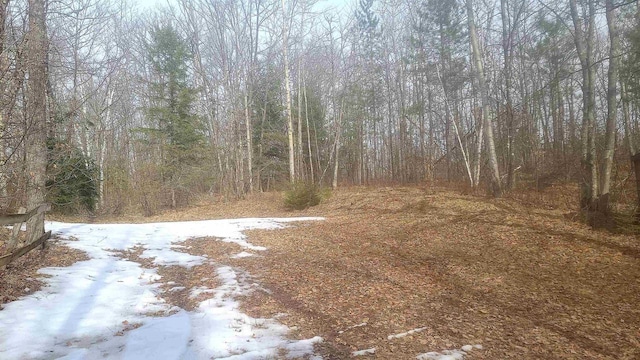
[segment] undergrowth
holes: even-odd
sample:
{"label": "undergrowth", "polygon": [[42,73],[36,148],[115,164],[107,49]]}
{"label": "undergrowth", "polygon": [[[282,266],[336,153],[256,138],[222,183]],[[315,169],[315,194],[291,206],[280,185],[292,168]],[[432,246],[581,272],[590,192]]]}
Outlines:
{"label": "undergrowth", "polygon": [[322,189],[317,184],[302,182],[292,184],[289,190],[285,191],[284,198],[285,207],[289,210],[301,210],[318,205],[322,199]]}

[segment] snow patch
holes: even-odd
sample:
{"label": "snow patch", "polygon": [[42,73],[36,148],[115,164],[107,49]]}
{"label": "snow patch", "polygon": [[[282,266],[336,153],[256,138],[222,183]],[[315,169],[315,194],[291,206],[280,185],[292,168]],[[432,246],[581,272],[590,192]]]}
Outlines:
{"label": "snow patch", "polygon": [[196,312],[191,316],[193,335],[189,346],[198,354],[206,354],[213,358],[224,358],[235,355],[234,359],[250,359],[265,358],[276,355],[280,349],[285,349],[290,357],[298,357],[313,353],[313,345],[323,339],[319,337],[298,341],[284,339],[290,329],[273,319],[254,318],[240,312],[238,303],[234,297],[248,294],[252,288],[243,283],[235,270],[227,266],[223,266],[217,270],[218,278],[224,283],[216,289],[213,297],[200,303]]}
{"label": "snow patch", "polygon": [[208,293],[210,294],[215,292],[214,290],[204,286],[198,286],[200,287],[195,287],[191,289],[189,297],[190,299],[194,299],[198,297],[202,294],[206,294]]}
{"label": "snow patch", "polygon": [[409,335],[423,331],[427,329],[427,327],[420,327],[422,328],[417,328],[409,331],[397,334],[390,335],[388,336],[388,340],[405,337]]}
{"label": "snow patch", "polygon": [[[175,251],[181,248],[172,244],[193,237],[210,237],[237,244],[246,249],[257,251],[265,249],[247,242],[241,231],[249,229],[272,229],[282,227],[284,222],[318,220],[322,218],[303,218],[299,219],[248,219],[146,224],[71,224],[56,222],[47,222],[45,227],[63,239],[62,244],[86,252],[90,258],[65,268],[45,268],[38,272],[52,276],[43,280],[46,285],[39,291],[7,304],[0,313],[0,359],[93,359],[112,358],[129,359],[152,358],[172,359],[229,358],[241,360],[274,357],[283,349],[292,357],[313,355],[313,345],[323,340],[319,337],[298,341],[285,339],[290,329],[273,319],[256,319],[243,314],[235,297],[256,289],[249,276],[229,267],[219,267],[216,274],[222,285],[214,290],[204,287],[192,289],[191,294],[211,294],[211,298],[201,302],[195,311],[190,312],[168,305],[161,298],[160,278],[155,269],[144,269],[138,263],[123,259],[113,250],[126,250],[141,246],[143,257],[152,258],[156,265],[177,265],[189,267],[202,263],[206,258]],[[177,291],[180,287],[175,286],[169,291]]]}
{"label": "snow patch", "polygon": [[195,256],[185,253],[173,251],[167,251],[163,248],[159,248],[155,249],[151,249],[145,250],[141,256],[141,258],[153,258],[154,265],[167,266],[177,265],[190,268],[204,263],[205,258],[201,256]]}
{"label": "snow patch", "polygon": [[254,256],[254,254],[244,251],[230,257],[233,258],[242,258]]}
{"label": "snow patch", "polygon": [[365,349],[357,351],[352,352],[352,356],[359,356],[375,354],[376,350],[376,348],[371,348],[369,349]]}
{"label": "snow patch", "polygon": [[482,350],[483,346],[479,344],[475,345],[465,345],[460,349],[447,350],[443,350],[440,352],[429,352],[420,354],[415,358],[418,360],[462,360],[470,352],[474,349]]}
{"label": "snow patch", "polygon": [[367,324],[368,323],[365,322],[355,325],[349,327],[344,330],[338,331],[339,334],[341,334],[349,330],[360,327],[366,326]]}
{"label": "snow patch", "polygon": [[[170,307],[156,295],[158,288],[156,281],[159,277],[154,270],[143,269],[136,263],[112,257],[105,257],[79,262],[67,268],[45,268],[38,272],[52,276],[43,280],[48,284],[37,292],[20,300],[6,304],[4,310],[0,312],[0,358],[7,359],[36,358],[55,358],[67,355],[72,359],[86,356],[77,352],[74,347],[92,347],[94,354],[99,354],[101,350],[100,344],[114,337],[115,333],[123,328],[122,322],[137,323],[145,322],[148,314],[169,311]],[[121,336],[113,340],[114,346],[125,342]]]}

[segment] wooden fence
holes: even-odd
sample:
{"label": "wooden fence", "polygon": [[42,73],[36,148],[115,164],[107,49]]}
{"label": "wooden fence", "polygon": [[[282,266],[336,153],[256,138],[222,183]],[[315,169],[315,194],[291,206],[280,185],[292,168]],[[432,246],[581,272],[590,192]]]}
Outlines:
{"label": "wooden fence", "polygon": [[[0,257],[0,267],[9,264],[14,260],[24,255],[35,248],[40,245],[44,246],[45,241],[51,237],[51,230],[43,234],[36,240],[16,250],[13,250],[17,244],[20,229],[23,223],[25,223],[32,217],[41,214],[50,210],[51,206],[48,204],[43,204],[23,214],[12,214],[0,215],[0,226],[13,225],[13,229],[11,237],[8,243],[8,248],[11,253],[1,256]],[[27,238],[30,238],[29,233]]]}

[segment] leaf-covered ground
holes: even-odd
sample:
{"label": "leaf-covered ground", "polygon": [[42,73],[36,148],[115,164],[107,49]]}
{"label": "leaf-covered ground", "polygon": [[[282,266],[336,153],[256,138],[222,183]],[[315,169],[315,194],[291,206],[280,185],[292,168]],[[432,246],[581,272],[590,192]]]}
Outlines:
{"label": "leaf-covered ground", "polygon": [[[84,252],[60,245],[56,239],[49,239],[44,250],[38,248],[15,260],[11,263],[0,268],[0,311],[3,304],[13,301],[23,296],[31,294],[38,290],[42,285],[40,278],[45,275],[36,272],[41,268],[53,266],[69,266],[78,261],[86,260],[87,256]],[[8,236],[9,232],[7,231],[1,234]]]}
{"label": "leaf-covered ground", "polygon": [[[240,248],[233,244],[195,239],[186,241],[186,251],[244,270],[262,286],[242,301],[244,310],[254,317],[277,317],[279,321],[298,330],[292,336],[304,338],[320,335],[326,340],[317,348],[328,359],[350,358],[354,351],[376,349],[374,353],[362,351],[360,358],[393,359],[414,359],[420,354],[461,348],[466,345],[482,345],[469,351],[466,359],[640,359],[640,235],[594,231],[576,220],[571,208],[574,191],[535,193],[494,200],[440,189],[430,190],[415,188],[351,188],[336,192],[320,206],[303,212],[284,212],[280,194],[262,194],[234,203],[201,204],[179,212],[168,212],[152,218],[118,218],[118,222],[313,215],[326,217],[325,221],[296,224],[281,230],[254,230],[247,232],[250,242],[269,249],[243,257],[237,257]],[[202,275],[173,271],[169,266],[161,276],[180,285],[193,286]],[[188,307],[180,292],[176,290],[168,301]]]}
{"label": "leaf-covered ground", "polygon": [[[347,358],[355,351],[375,348],[375,354],[363,355],[379,359],[411,359],[422,353],[460,348],[469,344],[481,344],[483,349],[469,351],[468,359],[640,359],[640,239],[638,235],[613,235],[605,231],[595,231],[576,221],[560,195],[493,200],[446,191],[429,191],[413,188],[355,188],[337,192],[321,206],[304,214],[326,216],[326,221],[309,223],[275,231],[248,231],[252,244],[268,247],[267,252],[251,257],[233,259],[217,250],[208,250],[219,259],[248,270],[270,293],[258,293],[245,301],[246,310],[264,316],[288,312],[280,321],[299,329],[301,337],[319,335],[325,339],[323,350],[329,358]],[[188,243],[202,253],[215,243],[192,240]],[[425,329],[401,338],[392,335],[423,328]]]}

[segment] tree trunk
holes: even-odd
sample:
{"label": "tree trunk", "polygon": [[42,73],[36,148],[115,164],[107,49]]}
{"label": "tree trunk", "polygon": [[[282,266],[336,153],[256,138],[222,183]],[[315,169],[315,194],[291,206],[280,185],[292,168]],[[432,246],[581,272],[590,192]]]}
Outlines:
{"label": "tree trunk", "polygon": [[341,103],[339,116],[338,117],[336,127],[335,152],[334,167],[333,172],[332,189],[336,189],[338,185],[339,156],[340,145],[340,141],[342,129],[342,119],[344,107],[344,97]]}
{"label": "tree trunk", "polygon": [[619,40],[618,31],[616,27],[616,15],[613,0],[606,0],[606,15],[610,41],[608,77],[607,102],[607,115],[605,139],[605,144],[601,174],[600,191],[598,209],[606,215],[610,209],[609,199],[610,200],[611,173],[613,165],[613,160],[615,148],[617,112],[617,94],[618,72]]}
{"label": "tree trunk", "polygon": [[640,152],[637,152],[636,144],[633,139],[630,123],[629,102],[627,95],[625,83],[621,81],[620,85],[621,91],[621,97],[623,109],[624,130],[627,141],[630,157],[634,171],[636,182],[636,223],[640,223]]}
{"label": "tree trunk", "polygon": [[491,175],[491,189],[493,196],[497,197],[501,196],[502,191],[500,174],[498,164],[493,133],[493,127],[492,122],[489,116],[490,111],[490,107],[488,95],[488,88],[485,79],[483,65],[474,18],[473,9],[473,0],[466,0],[466,4],[468,19],[469,34],[474,66],[474,74],[478,83],[483,111],[482,117],[484,124],[485,140],[489,158],[489,163]]}
{"label": "tree trunk", "polygon": [[587,90],[589,106],[587,107],[588,131],[588,151],[587,162],[590,178],[590,208],[593,209],[596,205],[597,197],[599,193],[599,184],[597,164],[597,156],[595,140],[596,132],[595,105],[595,97],[596,69],[593,58],[595,43],[595,19],[596,15],[595,4],[595,0],[589,0],[589,20],[587,42],[588,86]]}
{"label": "tree trunk", "polygon": [[312,149],[310,131],[308,101],[306,85],[306,81],[303,88],[305,108],[306,131],[307,139],[307,146],[309,161],[309,168],[310,180],[313,185],[315,183],[314,168]]}
{"label": "tree trunk", "polygon": [[[515,186],[515,150],[514,133],[515,129],[514,124],[514,119],[511,95],[512,80],[511,76],[512,48],[512,34],[509,28],[509,22],[507,4],[507,0],[500,0],[501,7],[503,52],[504,62],[505,92],[506,102],[505,111],[506,109],[507,133],[507,180],[506,187],[509,191]],[[517,25],[511,24],[515,27]]]}
{"label": "tree trunk", "polygon": [[[29,25],[28,36],[27,71],[28,71],[26,117],[28,132],[26,140],[26,160],[27,194],[27,209],[34,209],[45,202],[45,191],[47,156],[46,140],[47,134],[46,97],[47,93],[46,88],[46,37],[45,14],[45,0],[29,0],[28,21]],[[31,218],[27,224],[27,243],[37,240],[44,232],[44,212]]]}
{"label": "tree trunk", "polygon": [[[463,159],[470,184],[470,188],[474,186],[474,182],[471,167],[464,144],[463,144],[461,135],[456,121],[455,115],[451,120],[453,127],[458,146],[463,157]],[[447,113],[452,113],[450,110],[450,105],[447,93],[445,89],[445,83],[443,82],[443,78],[439,72],[436,66],[436,71],[441,84],[443,88],[444,96],[445,109],[447,109]]]}
{"label": "tree trunk", "polygon": [[433,96],[431,91],[429,88],[427,97],[428,99],[428,107],[429,111],[428,116],[428,124],[429,128],[428,137],[428,144],[427,148],[428,154],[428,166],[427,170],[429,174],[428,178],[431,183],[435,180],[434,165],[435,154],[436,152],[434,142],[435,144],[435,137],[433,113],[432,109],[433,107]]}
{"label": "tree trunk", "polygon": [[252,125],[249,106],[249,96],[250,90],[247,90],[248,93],[244,96],[245,110],[245,116],[246,138],[246,144],[248,177],[249,189],[249,193],[253,193],[253,155],[252,132]]}
{"label": "tree trunk", "polygon": [[585,36],[581,19],[579,18],[576,0],[570,0],[570,10],[574,28],[574,41],[581,65],[583,83],[582,87],[583,97],[583,117],[581,133],[582,163],[582,176],[580,200],[580,206],[584,209],[592,209],[597,192],[597,170],[595,164],[595,142],[594,137],[595,115],[594,111],[595,99],[595,68],[592,63],[592,57],[594,37],[595,17],[595,9],[594,0],[589,0],[589,7],[587,31],[587,35]]}
{"label": "tree trunk", "polygon": [[[7,79],[5,78],[8,74],[9,64],[9,60],[4,47],[6,39],[5,29],[5,25],[7,17],[7,7],[10,0],[0,0],[0,149],[6,149],[5,142],[5,132],[7,125],[10,120],[10,116],[9,111],[5,110],[10,107],[7,106],[9,101],[6,96],[6,92],[8,83]],[[7,189],[8,176],[5,165],[0,170],[0,209],[5,209],[9,203],[9,197]],[[0,154],[0,163],[5,164],[8,159],[4,150]]]}
{"label": "tree trunk", "polygon": [[283,53],[285,77],[286,105],[288,124],[287,130],[289,153],[289,170],[290,182],[294,182],[296,180],[295,165],[295,160],[294,156],[295,150],[293,132],[292,106],[291,101],[290,76],[288,53],[288,33],[285,0],[281,0],[283,20],[282,38],[283,36]]}
{"label": "tree trunk", "polygon": [[473,188],[478,188],[480,181],[482,153],[482,145],[484,132],[483,119],[477,122],[477,139],[475,153],[475,160],[474,177]]}
{"label": "tree trunk", "polygon": [[631,121],[630,116],[629,105],[629,101],[626,89],[625,83],[621,81],[620,83],[621,93],[621,99],[623,112],[623,116],[625,136],[626,137],[631,156],[636,155],[636,145],[633,139],[631,127],[630,123]]}
{"label": "tree trunk", "polygon": [[300,178],[306,180],[306,176],[304,166],[303,156],[302,135],[302,85],[301,78],[302,56],[299,55],[298,64],[297,95],[297,129],[296,147],[297,167],[297,172]]}
{"label": "tree trunk", "polygon": [[636,211],[635,218],[636,216],[636,223],[640,223],[640,153],[637,153],[631,157],[632,163],[633,161],[634,170],[636,181],[636,194],[637,198]]}

